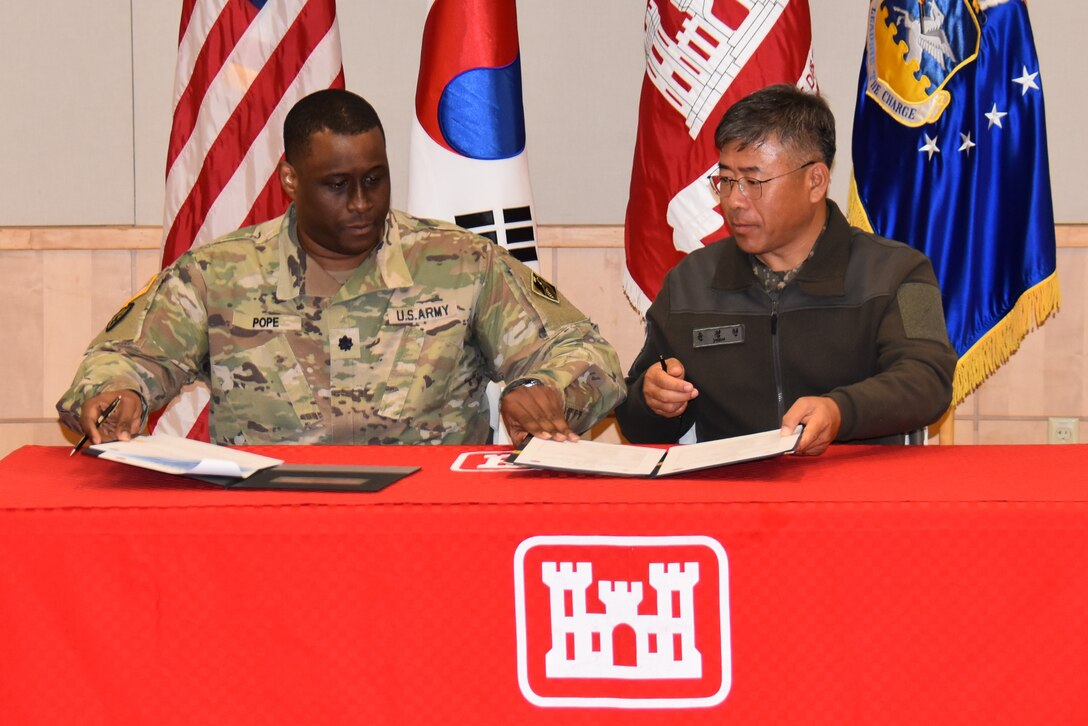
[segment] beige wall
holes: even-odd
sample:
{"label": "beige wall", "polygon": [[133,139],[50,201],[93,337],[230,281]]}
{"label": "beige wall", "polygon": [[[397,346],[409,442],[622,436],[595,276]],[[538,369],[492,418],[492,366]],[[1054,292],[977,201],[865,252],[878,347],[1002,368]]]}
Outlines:
{"label": "beige wall", "polygon": [[[52,404],[68,383],[84,345],[125,299],[157,269],[164,173],[180,0],[157,2],[56,0],[5,3],[0,29],[0,245],[0,317],[7,347],[0,361],[0,454],[27,442],[61,443]],[[598,322],[628,365],[641,343],[641,323],[622,297],[622,224],[627,196],[643,61],[643,0],[523,0],[518,4],[529,156],[545,271]],[[1058,268],[1064,292],[1063,311],[1028,340],[1019,354],[956,412],[956,443],[1043,442],[1047,416],[1088,416],[1084,393],[1088,226],[1060,226]],[[426,0],[341,0],[338,11],[348,87],[370,98],[384,117],[394,175],[394,204],[405,197],[408,138]],[[1088,99],[1083,78],[1080,33],[1088,21],[1088,3],[1033,2],[1031,11],[1045,94],[1056,220],[1067,225],[1088,224],[1088,196],[1081,193],[1088,152],[1082,129]],[[864,39],[865,3],[858,0],[810,0],[816,65],[821,88],[839,119],[839,156],[830,196],[846,200],[853,105]]]}
{"label": "beige wall", "polygon": [[[6,349],[0,363],[0,456],[26,443],[60,445],[74,438],[57,423],[53,405],[70,382],[84,347],[127,298],[146,283],[158,269],[160,228],[0,228],[0,330],[6,331]],[[1088,401],[1082,389],[1088,370],[1088,226],[1060,226],[1059,230],[1058,271],[1063,293],[1062,311],[1027,338],[1019,353],[955,411],[954,443],[1045,443],[1048,416],[1076,417],[1088,422]],[[622,227],[612,226],[542,227],[540,245],[542,271],[557,283],[577,305],[589,314],[617,349],[625,369],[632,362],[642,343],[642,323],[621,294],[624,261]],[[594,434],[603,441],[620,440],[613,424],[600,427]]]}
{"label": "beige wall", "polygon": [[[0,164],[6,172],[0,183],[0,225],[161,225],[166,141],[169,132],[180,1],[54,0],[48,2],[4,2],[0,22]],[[538,222],[551,225],[622,224],[628,192],[639,94],[643,75],[643,0],[520,0],[518,7],[529,159]],[[370,99],[381,114],[388,136],[394,183],[394,203],[403,206],[406,193],[408,141],[426,0],[342,0],[337,4],[347,86]],[[1081,29],[1088,25],[1088,2],[1032,2],[1030,6],[1046,101],[1056,220],[1060,223],[1088,223],[1088,196],[1082,194],[1084,169],[1088,168],[1088,144],[1083,144],[1083,121],[1088,105],[1083,72]],[[820,87],[837,116],[839,151],[831,197],[845,203],[850,167],[851,122],[865,35],[866,3],[859,0],[809,0],[813,29],[813,47]]]}

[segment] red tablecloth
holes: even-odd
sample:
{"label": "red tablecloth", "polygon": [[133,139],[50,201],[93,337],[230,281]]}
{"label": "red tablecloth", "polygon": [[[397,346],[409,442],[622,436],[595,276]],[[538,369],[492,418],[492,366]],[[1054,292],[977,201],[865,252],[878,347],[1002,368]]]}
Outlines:
{"label": "red tablecloth", "polygon": [[[495,464],[487,447],[268,447],[254,450],[293,462],[423,466],[421,471],[377,494],[230,491],[44,447],[24,447],[0,463],[0,722],[16,724],[323,723],[805,724],[1088,723],[1088,446],[1025,447],[835,447],[819,458],[786,457],[659,480],[613,479],[510,470],[453,471]],[[559,633],[556,649],[581,672],[548,670],[553,628],[577,621],[580,635]],[[548,587],[547,578],[587,578],[584,618],[578,592]],[[663,594],[662,577],[682,580],[696,565],[699,582]],[[651,674],[647,652],[673,654]],[[590,663],[605,639],[610,663]],[[638,590],[637,607],[616,603]],[[695,652],[698,660],[684,675],[679,667]]]}

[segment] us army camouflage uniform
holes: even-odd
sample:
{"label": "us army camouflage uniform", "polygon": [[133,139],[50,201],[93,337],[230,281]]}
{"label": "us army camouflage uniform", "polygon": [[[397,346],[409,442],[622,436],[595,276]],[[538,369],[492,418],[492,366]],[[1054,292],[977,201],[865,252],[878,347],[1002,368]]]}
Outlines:
{"label": "us army camouflage uniform", "polygon": [[584,315],[551,288],[496,244],[451,225],[391,211],[384,241],[342,286],[307,258],[298,243],[293,206],[285,216],[232,234],[185,254],[160,276],[120,324],[93,340],[70,388],[58,404],[63,419],[77,426],[82,401],[105,390],[126,388],[139,391],[152,411],[166,404],[184,385],[201,378],[211,386],[210,429],[212,442],[224,444],[301,443],[305,444],[482,443],[490,436],[486,381],[537,377],[564,391],[568,424],[583,433],[621,401],[625,390],[616,353]]}

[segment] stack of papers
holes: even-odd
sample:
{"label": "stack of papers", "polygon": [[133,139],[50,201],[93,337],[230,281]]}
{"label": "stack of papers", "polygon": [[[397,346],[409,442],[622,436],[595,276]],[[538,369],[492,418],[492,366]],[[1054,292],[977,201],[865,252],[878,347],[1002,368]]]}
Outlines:
{"label": "stack of papers", "polygon": [[528,467],[618,476],[659,477],[777,456],[794,450],[804,427],[798,426],[792,434],[783,435],[779,429],[743,436],[688,445],[678,445],[665,450],[628,445],[600,443],[582,440],[575,442],[557,442],[532,437],[522,449],[509,458],[510,462]]}
{"label": "stack of papers", "polygon": [[84,450],[86,454],[103,459],[165,473],[185,476],[233,489],[345,492],[376,492],[419,470],[419,467],[399,467],[284,464],[283,460],[251,453],[213,444],[165,435],[138,436],[130,441],[118,441],[91,446]]}
{"label": "stack of papers", "polygon": [[90,446],[86,453],[105,459],[165,473],[196,477],[207,477],[239,480],[248,478],[256,472],[283,464],[282,460],[179,437],[159,434],[152,436],[140,436],[128,441],[117,441]]}

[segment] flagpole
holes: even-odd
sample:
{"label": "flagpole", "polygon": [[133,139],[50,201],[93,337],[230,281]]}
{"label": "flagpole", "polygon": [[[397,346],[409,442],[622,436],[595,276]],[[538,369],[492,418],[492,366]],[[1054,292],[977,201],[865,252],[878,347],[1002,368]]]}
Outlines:
{"label": "flagpole", "polygon": [[936,423],[939,440],[939,445],[953,445],[955,441],[954,431],[955,413],[956,406],[951,406],[941,420]]}

